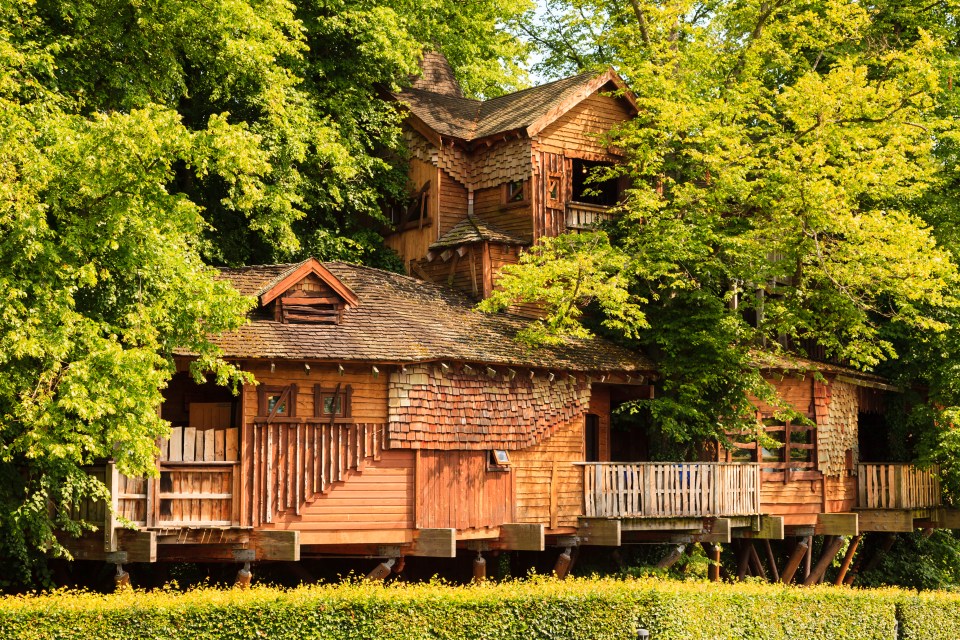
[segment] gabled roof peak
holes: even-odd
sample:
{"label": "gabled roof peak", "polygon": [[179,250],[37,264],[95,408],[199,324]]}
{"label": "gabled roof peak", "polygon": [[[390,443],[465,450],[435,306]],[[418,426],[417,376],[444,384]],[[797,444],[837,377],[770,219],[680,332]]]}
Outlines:
{"label": "gabled roof peak", "polygon": [[435,51],[425,51],[420,63],[421,73],[412,84],[412,88],[458,98],[463,98],[464,94],[450,64],[443,54]]}

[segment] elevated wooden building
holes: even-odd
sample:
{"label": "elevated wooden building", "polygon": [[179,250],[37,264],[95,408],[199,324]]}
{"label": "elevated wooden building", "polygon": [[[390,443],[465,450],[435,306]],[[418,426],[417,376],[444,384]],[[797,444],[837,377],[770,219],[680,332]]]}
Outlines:
{"label": "elevated wooden building", "polygon": [[125,479],[109,464],[93,469],[112,489],[113,511],[93,504],[80,515],[105,522],[102,535],[67,542],[77,557],[119,562],[296,560],[311,555],[452,557],[460,551],[528,550],[651,542],[702,543],[718,559],[720,543],[737,546],[739,575],[765,573],[753,540],[761,541],[768,568],[778,565],[768,541],[787,538],[789,559],[773,577],[792,578],[804,556],[811,576],[811,536],[831,536],[823,557],[833,559],[844,536],[960,525],[955,513],[943,508],[935,470],[884,462],[868,442],[884,411],[884,395],[896,391],[881,379],[832,365],[762,356],[761,367],[787,403],[807,420],[779,421],[773,408],[757,402],[757,428],[783,446],[765,448],[756,439],[733,433],[733,446],[707,446],[697,460],[652,461],[642,430],[612,431],[610,421],[617,405],[653,394],[654,365],[641,355],[599,339],[528,349],[513,339],[525,320],[517,316],[480,314],[472,305],[495,288],[499,269],[541,238],[588,228],[609,216],[624,187],[617,179],[591,186],[584,180],[591,170],[620,159],[602,136],[636,114],[636,103],[614,71],[582,75],[483,102],[464,98],[445,59],[428,54],[423,78],[395,98],[406,108],[412,201],[395,209],[395,228],[386,241],[404,258],[410,277],[341,263],[304,262],[223,270],[223,277],[259,302],[245,328],[216,338],[226,356],[257,378],[237,397],[212,383],[196,384],[187,373],[190,356],[183,353],[160,413],[173,427],[171,438],[159,443],[158,478]]}

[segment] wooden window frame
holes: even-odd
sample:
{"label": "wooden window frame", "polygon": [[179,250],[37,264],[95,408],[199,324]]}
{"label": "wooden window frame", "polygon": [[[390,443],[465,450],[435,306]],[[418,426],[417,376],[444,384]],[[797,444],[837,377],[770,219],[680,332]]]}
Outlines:
{"label": "wooden window frame", "polygon": [[[314,417],[322,421],[326,421],[334,424],[353,423],[352,408],[352,386],[339,384],[334,387],[327,387],[317,384],[314,388]],[[328,413],[324,411],[326,399],[340,397],[341,415]]]}
{"label": "wooden window frame", "polygon": [[430,193],[431,181],[427,180],[424,184],[413,197],[412,203],[405,209],[400,212],[399,219],[396,223],[396,231],[400,232],[412,229],[421,229],[429,226],[433,223],[430,214]]}
{"label": "wooden window frame", "polygon": [[[519,179],[517,180],[510,180],[502,184],[501,191],[501,203],[504,208],[517,208],[529,205],[530,200],[529,183],[529,179]],[[513,186],[519,182],[521,186],[520,189],[521,199],[517,200],[511,200],[512,195],[513,197],[517,192],[511,190]]]}
{"label": "wooden window frame", "polygon": [[487,459],[487,472],[510,472],[512,463],[510,459],[508,450],[503,449],[493,449],[488,452]]}
{"label": "wooden window frame", "polygon": [[[258,387],[258,409],[257,416],[258,420],[264,420],[269,421],[275,418],[279,418],[283,419],[296,417],[297,389],[297,384],[282,386],[268,386],[262,385]],[[284,395],[288,395],[286,402],[286,408],[282,412],[276,409],[271,410],[269,407],[269,398],[275,395],[280,395],[281,399]]]}
{"label": "wooden window frame", "polygon": [[[546,197],[547,205],[553,208],[562,208],[564,204],[564,176],[559,173],[551,173],[547,175],[546,186]],[[552,194],[552,184],[556,183],[556,198]]]}

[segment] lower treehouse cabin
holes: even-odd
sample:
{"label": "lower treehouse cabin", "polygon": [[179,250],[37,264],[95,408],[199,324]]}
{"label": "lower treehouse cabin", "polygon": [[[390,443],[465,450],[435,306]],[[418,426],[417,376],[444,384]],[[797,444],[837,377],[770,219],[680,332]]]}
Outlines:
{"label": "lower treehouse cabin", "polygon": [[811,535],[859,536],[861,531],[897,531],[957,523],[942,507],[934,470],[870,462],[861,443],[883,408],[883,382],[835,367],[816,374],[779,362],[764,366],[786,402],[810,419],[800,424],[776,422],[772,408],[758,404],[757,424],[784,446],[768,450],[744,438],[728,448],[715,447],[694,461],[652,462],[643,429],[612,426],[615,406],[653,394],[654,365],[638,354],[597,338],[529,349],[513,340],[525,321],[520,316],[479,314],[469,297],[452,289],[376,269],[310,260],[299,263],[223,270],[223,277],[260,302],[244,328],[215,338],[226,356],[256,377],[238,396],[210,382],[199,384],[188,374],[190,355],[177,356],[178,371],[166,390],[161,415],[172,424],[171,437],[158,443],[157,478],[126,478],[109,463],[93,469],[111,489],[112,509],[90,504],[77,515],[104,524],[98,535],[63,541],[77,558],[114,562],[298,560],[302,557],[348,556],[385,558],[388,567],[405,556],[453,557],[462,552],[562,549],[557,573],[569,566],[569,548],[585,545],[615,546],[631,543],[701,543],[716,557],[722,544],[733,543],[749,572],[757,538],[771,558],[769,539],[792,539],[790,558],[811,548]]}

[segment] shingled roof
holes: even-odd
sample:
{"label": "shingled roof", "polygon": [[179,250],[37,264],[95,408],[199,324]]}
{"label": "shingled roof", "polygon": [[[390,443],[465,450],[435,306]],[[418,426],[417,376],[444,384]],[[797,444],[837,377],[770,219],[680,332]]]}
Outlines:
{"label": "shingled roof", "polygon": [[478,242],[487,241],[510,245],[524,245],[529,244],[530,240],[515,237],[475,215],[468,214],[468,216],[455,225],[428,248],[433,249],[443,249]]}
{"label": "shingled roof", "polygon": [[420,64],[421,74],[413,80],[412,88],[463,99],[463,92],[447,59],[441,53],[428,51],[424,53]]}
{"label": "shingled roof", "polygon": [[[248,324],[236,331],[215,336],[214,340],[229,358],[278,359],[411,363],[444,360],[577,371],[653,371],[653,364],[641,355],[601,339],[564,341],[560,344],[529,349],[513,339],[527,321],[507,314],[486,314],[476,311],[471,300],[456,291],[390,272],[338,262],[329,262],[322,265],[356,294],[359,302],[355,307],[346,309],[339,325],[307,324],[285,324],[276,321],[261,308],[253,312]],[[302,265],[302,263],[225,269],[220,272],[242,293],[257,297]]]}
{"label": "shingled roof", "polygon": [[[411,113],[431,129],[442,136],[457,138],[467,142],[510,131],[523,130],[530,134],[530,129],[546,118],[560,116],[571,106],[609,83],[620,89],[626,88],[612,68],[601,72],[589,72],[505,95],[482,102],[454,95],[447,91],[439,92],[429,83],[422,83],[395,95],[396,99],[405,104]],[[625,97],[632,103],[634,99],[627,93]]]}

